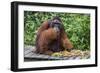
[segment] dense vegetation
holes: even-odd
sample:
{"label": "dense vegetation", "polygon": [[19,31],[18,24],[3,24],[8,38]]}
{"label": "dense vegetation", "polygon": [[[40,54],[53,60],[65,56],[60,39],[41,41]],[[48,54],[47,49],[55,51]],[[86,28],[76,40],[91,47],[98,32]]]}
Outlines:
{"label": "dense vegetation", "polygon": [[59,16],[61,19],[63,23],[65,30],[65,31],[67,34],[69,38],[72,42],[75,48],[83,50],[89,50],[90,48],[90,15],[88,14],[70,13],[62,13],[46,12],[39,12],[25,11],[24,14],[24,44],[27,45],[34,45],[35,43],[36,35],[38,27],[42,24],[40,23],[42,23],[46,20],[51,19],[55,16]]}

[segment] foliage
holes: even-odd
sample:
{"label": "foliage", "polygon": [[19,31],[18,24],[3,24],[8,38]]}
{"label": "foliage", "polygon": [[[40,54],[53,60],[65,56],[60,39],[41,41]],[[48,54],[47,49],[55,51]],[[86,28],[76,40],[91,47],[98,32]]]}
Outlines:
{"label": "foliage", "polygon": [[36,34],[37,30],[41,24],[42,23],[47,20],[51,19],[55,16],[59,16],[61,19],[65,29],[66,34],[69,38],[73,44],[75,48],[83,50],[89,50],[90,48],[90,16],[89,14],[77,13],[61,13],[57,12],[59,13],[55,12],[38,12],[28,11],[24,11],[24,44],[27,45],[33,45],[35,44]]}

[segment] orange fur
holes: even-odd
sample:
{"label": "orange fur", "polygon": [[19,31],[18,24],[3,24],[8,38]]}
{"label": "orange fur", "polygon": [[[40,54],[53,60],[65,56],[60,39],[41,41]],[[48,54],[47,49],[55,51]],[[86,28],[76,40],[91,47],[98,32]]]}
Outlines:
{"label": "orange fur", "polygon": [[[49,54],[53,52],[54,51],[51,51],[49,46],[48,45],[50,42],[58,37],[57,34],[57,33],[53,28],[47,27],[49,26],[49,22],[47,21],[46,21],[42,24],[41,24],[40,28],[38,30],[36,42],[36,44],[37,48],[36,46],[37,51],[36,52],[38,53]],[[66,34],[64,29],[59,32],[60,34],[61,32],[60,37],[61,35],[60,42],[59,43],[62,48],[63,46],[63,50],[68,49],[70,49],[70,51],[73,47],[73,45],[69,39],[68,40],[67,34]],[[61,47],[60,49],[62,49]]]}

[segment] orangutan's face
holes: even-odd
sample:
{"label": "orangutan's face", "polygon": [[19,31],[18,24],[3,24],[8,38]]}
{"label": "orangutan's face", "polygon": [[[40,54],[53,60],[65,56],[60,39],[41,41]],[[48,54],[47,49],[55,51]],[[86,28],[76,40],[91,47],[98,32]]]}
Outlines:
{"label": "orangutan's face", "polygon": [[51,21],[50,28],[54,28],[57,32],[61,32],[60,31],[62,28],[62,24],[58,19],[54,19]]}

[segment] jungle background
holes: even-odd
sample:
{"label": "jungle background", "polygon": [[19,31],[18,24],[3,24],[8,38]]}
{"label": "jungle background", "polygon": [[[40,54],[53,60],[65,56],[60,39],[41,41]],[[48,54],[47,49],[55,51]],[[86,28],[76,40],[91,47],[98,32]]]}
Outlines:
{"label": "jungle background", "polygon": [[74,47],[75,48],[81,50],[90,50],[90,14],[72,13],[67,13],[51,12],[38,12],[28,11],[24,11],[24,44],[26,45],[30,45],[34,46],[35,44],[35,43],[36,38],[37,30],[41,25],[44,21],[51,19],[55,16],[59,16],[61,19],[64,26],[65,31],[71,42],[73,43]]}

